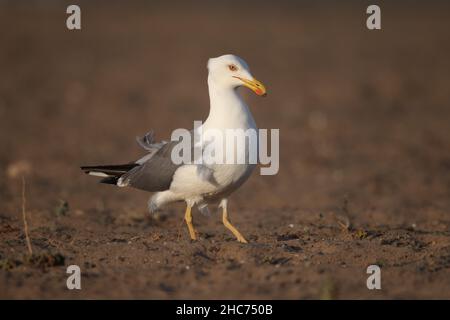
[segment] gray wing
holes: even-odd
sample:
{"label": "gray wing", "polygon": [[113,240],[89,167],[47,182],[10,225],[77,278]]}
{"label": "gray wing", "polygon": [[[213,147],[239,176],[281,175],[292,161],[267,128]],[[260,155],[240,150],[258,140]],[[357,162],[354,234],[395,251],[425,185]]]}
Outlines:
{"label": "gray wing", "polygon": [[120,183],[124,185],[151,192],[168,190],[173,179],[173,175],[180,165],[174,164],[171,159],[171,154],[173,147],[179,142],[175,141],[173,142],[169,142],[165,144],[146,161],[139,166],[134,168],[123,175],[120,179]]}
{"label": "gray wing", "polygon": [[[139,189],[152,192],[168,190],[172,182],[175,172],[182,164],[174,164],[171,158],[172,149],[181,141],[174,141],[157,143],[153,143],[153,133],[150,133],[142,138],[137,138],[139,145],[150,152],[150,153],[135,162],[140,165],[132,169],[120,177],[118,185],[125,186],[130,186]],[[193,140],[193,135],[191,130],[191,143]],[[193,155],[193,149],[191,153]]]}

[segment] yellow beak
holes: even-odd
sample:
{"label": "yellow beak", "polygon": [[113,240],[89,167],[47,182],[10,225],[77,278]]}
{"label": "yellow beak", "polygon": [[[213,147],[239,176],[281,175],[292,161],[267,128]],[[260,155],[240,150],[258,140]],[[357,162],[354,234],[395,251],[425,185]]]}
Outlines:
{"label": "yellow beak", "polygon": [[244,86],[248,87],[250,89],[260,96],[266,96],[266,89],[264,85],[259,81],[255,79],[250,80],[235,76],[234,77],[242,81]]}

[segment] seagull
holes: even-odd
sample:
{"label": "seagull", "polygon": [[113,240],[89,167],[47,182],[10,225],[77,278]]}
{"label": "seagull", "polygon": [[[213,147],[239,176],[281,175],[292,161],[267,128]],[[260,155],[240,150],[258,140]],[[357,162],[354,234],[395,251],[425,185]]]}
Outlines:
{"label": "seagull", "polygon": [[[208,165],[192,163],[175,163],[171,156],[173,150],[180,141],[165,141],[154,143],[153,132],[149,132],[143,137],[137,139],[138,144],[146,150],[147,154],[136,161],[121,165],[109,165],[87,166],[80,167],[86,174],[102,177],[101,183],[113,184],[122,187],[130,187],[154,193],[148,202],[148,206],[151,213],[170,203],[182,201],[186,202],[186,211],[184,216],[191,240],[197,240],[196,230],[193,225],[192,209],[195,205],[201,211],[207,211],[208,204],[218,203],[222,211],[222,220],[225,227],[230,230],[239,242],[247,243],[246,239],[230,222],[227,209],[228,197],[248,179],[256,165],[247,161],[243,163],[213,163]],[[246,62],[236,55],[228,54],[208,59],[208,84],[210,103],[209,115],[199,128],[190,131],[191,135],[198,133],[207,141],[206,133],[210,129],[222,131],[229,129],[257,130],[256,124],[249,108],[240,95],[237,89],[243,86],[250,89],[259,96],[266,96],[266,87],[253,77]]]}

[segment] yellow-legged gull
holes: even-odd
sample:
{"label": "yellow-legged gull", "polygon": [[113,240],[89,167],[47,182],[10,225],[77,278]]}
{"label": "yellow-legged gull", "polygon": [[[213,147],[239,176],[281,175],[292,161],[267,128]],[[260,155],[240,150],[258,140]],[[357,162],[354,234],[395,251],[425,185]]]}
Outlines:
{"label": "yellow-legged gull", "polygon": [[[151,192],[156,192],[149,201],[149,208],[151,212],[169,203],[179,201],[185,201],[187,205],[185,214],[185,218],[191,239],[195,241],[197,237],[192,222],[192,215],[191,210],[194,205],[203,210],[209,203],[219,202],[223,212],[223,223],[236,237],[239,242],[246,243],[246,239],[240,233],[229,221],[227,209],[227,197],[247,180],[256,165],[247,161],[243,163],[217,163],[206,166],[194,163],[182,164],[175,163],[172,158],[172,151],[180,141],[153,143],[153,137],[151,133],[138,140],[139,144],[147,150],[149,154],[134,162],[122,165],[85,166],[81,167],[87,174],[104,177],[100,182],[118,185],[122,187],[127,186]],[[208,64],[208,83],[210,102],[210,109],[209,116],[199,129],[201,135],[212,130],[224,131],[229,129],[258,130],[249,108],[236,89],[241,86],[248,87],[261,97],[267,93],[265,87],[251,75],[248,65],[240,58],[231,54],[209,59]],[[249,152],[245,149],[237,152]]]}

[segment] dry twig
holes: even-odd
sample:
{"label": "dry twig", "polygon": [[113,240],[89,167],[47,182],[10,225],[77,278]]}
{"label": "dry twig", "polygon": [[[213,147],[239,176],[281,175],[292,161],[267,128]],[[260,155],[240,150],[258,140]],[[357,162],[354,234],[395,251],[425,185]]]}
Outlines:
{"label": "dry twig", "polygon": [[33,253],[31,243],[28,231],[28,225],[26,215],[26,206],[25,187],[25,179],[22,175],[22,215],[24,226],[24,231],[26,239],[28,250],[30,257]]}

